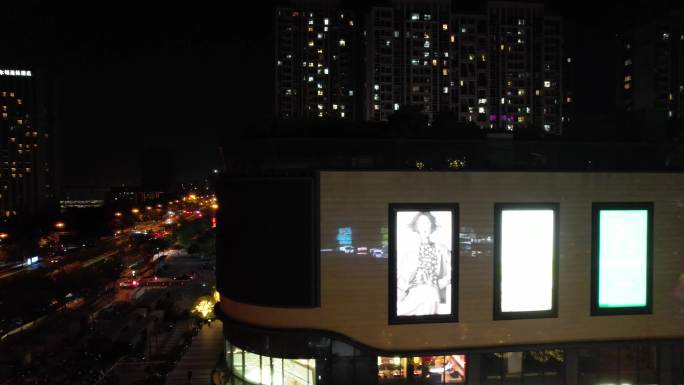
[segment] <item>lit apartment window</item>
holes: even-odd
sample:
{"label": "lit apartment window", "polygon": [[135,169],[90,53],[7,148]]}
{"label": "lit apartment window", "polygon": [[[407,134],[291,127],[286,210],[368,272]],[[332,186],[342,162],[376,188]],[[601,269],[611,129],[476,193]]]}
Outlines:
{"label": "lit apartment window", "polygon": [[318,90],[317,93],[318,96],[323,96],[324,94],[325,93],[321,90]]}
{"label": "lit apartment window", "polygon": [[22,104],[22,99],[17,99],[17,104],[20,105]]}
{"label": "lit apartment window", "polygon": [[432,65],[435,66],[437,65],[437,60],[435,59],[432,60]]}
{"label": "lit apartment window", "polygon": [[478,113],[483,114],[485,114],[485,107],[480,106],[479,108],[478,106]]}
{"label": "lit apartment window", "polygon": [[624,89],[627,90],[631,89],[631,83],[625,83],[624,85]]}
{"label": "lit apartment window", "polygon": [[461,80],[460,79],[459,84],[462,88],[464,86],[464,82],[465,81]]}
{"label": "lit apartment window", "polygon": [[348,24],[350,25],[348,26],[354,26],[354,24],[353,20],[349,20]]}
{"label": "lit apartment window", "polygon": [[485,98],[481,98],[479,99],[478,100],[478,104],[485,104],[487,103],[487,99]]}
{"label": "lit apartment window", "polygon": [[541,94],[541,90],[537,89],[535,91],[535,95],[538,96],[542,95]]}
{"label": "lit apartment window", "polygon": [[500,102],[502,105],[505,104],[505,98],[501,98]]}
{"label": "lit apartment window", "polygon": [[330,19],[326,18],[324,20],[324,25],[328,25],[329,24],[329,20]]}
{"label": "lit apartment window", "polygon": [[572,101],[572,99],[569,95],[566,99],[566,103],[571,103]]}
{"label": "lit apartment window", "polygon": [[452,34],[450,37],[450,42],[453,43],[455,42],[455,35]]}
{"label": "lit apartment window", "polygon": [[525,90],[523,89],[518,89],[517,93],[519,97],[520,96],[524,96],[525,94]]}
{"label": "lit apartment window", "polygon": [[399,38],[399,31],[395,30],[394,32],[394,36],[395,38]]}
{"label": "lit apartment window", "polygon": [[345,116],[345,112],[340,112],[340,117],[344,118]]}
{"label": "lit apartment window", "polygon": [[308,78],[308,82],[313,82],[314,80],[313,76],[309,76]]}
{"label": "lit apartment window", "polygon": [[329,74],[329,70],[330,69],[326,68],[323,70],[324,74]]}
{"label": "lit apartment window", "polygon": [[394,109],[395,111],[399,110],[399,105],[398,103],[394,103]]}
{"label": "lit apartment window", "polygon": [[474,60],[474,56],[473,54],[469,54],[468,59],[469,61],[473,61]]}
{"label": "lit apartment window", "polygon": [[544,128],[546,131],[550,131],[551,127],[551,125],[549,124],[544,124]]}
{"label": "lit apartment window", "polygon": [[308,22],[309,25],[313,25],[314,24],[314,20],[313,19],[309,19]]}
{"label": "lit apartment window", "polygon": [[547,80],[548,81],[544,81],[544,87],[546,88],[550,88],[551,86],[551,82]]}
{"label": "lit apartment window", "polygon": [[333,110],[337,110],[338,109],[338,105],[337,104],[333,104],[332,106]]}
{"label": "lit apartment window", "polygon": [[448,94],[448,87],[443,87],[443,92],[444,94]]}
{"label": "lit apartment window", "polygon": [[442,23],[442,30],[447,31],[448,29],[448,24],[444,23],[443,25]]}
{"label": "lit apartment window", "polygon": [[346,41],[344,39],[340,39],[339,42],[339,46],[344,47],[346,46]]}
{"label": "lit apartment window", "polygon": [[380,105],[376,104],[374,104],[374,110],[380,110]]}
{"label": "lit apartment window", "polygon": [[348,93],[349,96],[353,96],[354,95],[353,90],[349,90]]}
{"label": "lit apartment window", "polygon": [[632,80],[631,75],[626,75],[624,78],[624,82],[630,82]]}
{"label": "lit apartment window", "polygon": [[5,112],[2,113],[3,118],[7,118],[8,116],[9,115]]}
{"label": "lit apartment window", "polygon": [[378,84],[374,84],[374,90],[379,90],[380,88]]}
{"label": "lit apartment window", "polygon": [[665,40],[669,40],[670,35],[668,35],[670,34],[666,32],[662,34],[662,39]]}
{"label": "lit apartment window", "polygon": [[442,71],[442,75],[444,76],[448,76],[448,70],[447,68],[443,68]]}
{"label": "lit apartment window", "polygon": [[572,61],[571,57],[568,57],[567,59],[567,63],[571,63]]}
{"label": "lit apartment window", "polygon": [[466,27],[462,27],[461,30],[462,33],[466,33],[467,31]]}
{"label": "lit apartment window", "polygon": [[416,13],[413,13],[411,16],[411,20],[414,21],[418,20],[420,19],[420,15]]}
{"label": "lit apartment window", "polygon": [[308,42],[308,46],[313,47],[314,45],[315,44],[313,40]]}

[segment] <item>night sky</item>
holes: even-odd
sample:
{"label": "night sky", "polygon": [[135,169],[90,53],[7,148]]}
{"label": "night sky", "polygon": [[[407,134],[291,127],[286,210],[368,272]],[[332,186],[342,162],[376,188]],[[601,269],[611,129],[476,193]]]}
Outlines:
{"label": "night sky", "polygon": [[[156,6],[141,6],[141,2],[92,2],[86,3],[21,1],[3,4],[0,19],[0,61],[4,65],[44,68],[59,82],[61,129],[60,133],[62,182],[64,186],[80,185],[139,184],[141,157],[144,152],[160,153],[158,167],[163,167],[170,156],[178,167],[178,179],[184,180],[203,177],[218,164],[217,138],[248,122],[271,119],[273,112],[273,8],[284,1],[223,2],[224,7],[215,2],[160,3]],[[602,45],[610,41],[620,23],[652,13],[657,14],[668,6],[668,1],[610,2],[601,9],[583,6],[577,2],[547,2],[553,10],[577,23],[578,73],[583,74],[575,85],[578,112],[599,113],[602,103],[614,103],[612,84],[606,81],[614,77],[613,59]],[[482,3],[458,1],[456,9],[477,9]],[[583,105],[581,95],[587,95]]]}

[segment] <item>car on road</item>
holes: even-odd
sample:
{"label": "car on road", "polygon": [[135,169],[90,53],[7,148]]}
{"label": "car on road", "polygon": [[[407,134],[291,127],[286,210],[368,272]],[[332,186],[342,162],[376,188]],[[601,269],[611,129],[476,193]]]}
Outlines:
{"label": "car on road", "polygon": [[345,245],[347,246],[343,246],[339,247],[339,250],[344,253],[346,254],[350,254],[354,253],[355,249],[354,247],[350,245]]}

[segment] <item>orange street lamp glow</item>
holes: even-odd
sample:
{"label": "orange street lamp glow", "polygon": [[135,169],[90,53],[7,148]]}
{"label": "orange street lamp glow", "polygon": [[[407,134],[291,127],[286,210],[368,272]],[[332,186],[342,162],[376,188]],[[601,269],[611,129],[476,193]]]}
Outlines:
{"label": "orange street lamp glow", "polygon": [[146,209],[147,210],[152,210],[152,207],[151,206],[147,206]]}
{"label": "orange street lamp glow", "polygon": [[122,215],[122,213],[120,212],[116,212],[114,213],[115,217],[121,217]]}
{"label": "orange street lamp glow", "polygon": [[215,203],[211,205],[211,208],[215,210],[217,210],[219,207],[219,205]]}
{"label": "orange street lamp glow", "polygon": [[8,233],[0,233],[0,239],[6,239],[9,235]]}
{"label": "orange street lamp glow", "polygon": [[139,209],[138,208],[134,208],[130,211],[134,214],[138,214],[139,213]]}
{"label": "orange street lamp glow", "polygon": [[63,222],[56,222],[54,226],[55,226],[55,228],[59,229],[63,229],[65,227],[65,223]]}

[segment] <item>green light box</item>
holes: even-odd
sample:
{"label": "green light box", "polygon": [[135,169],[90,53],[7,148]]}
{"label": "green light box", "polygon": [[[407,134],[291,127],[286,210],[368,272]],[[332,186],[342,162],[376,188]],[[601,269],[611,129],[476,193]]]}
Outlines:
{"label": "green light box", "polygon": [[648,260],[649,214],[647,209],[600,209],[599,214],[598,255],[598,307],[607,309],[614,308],[631,308],[648,306]]}

